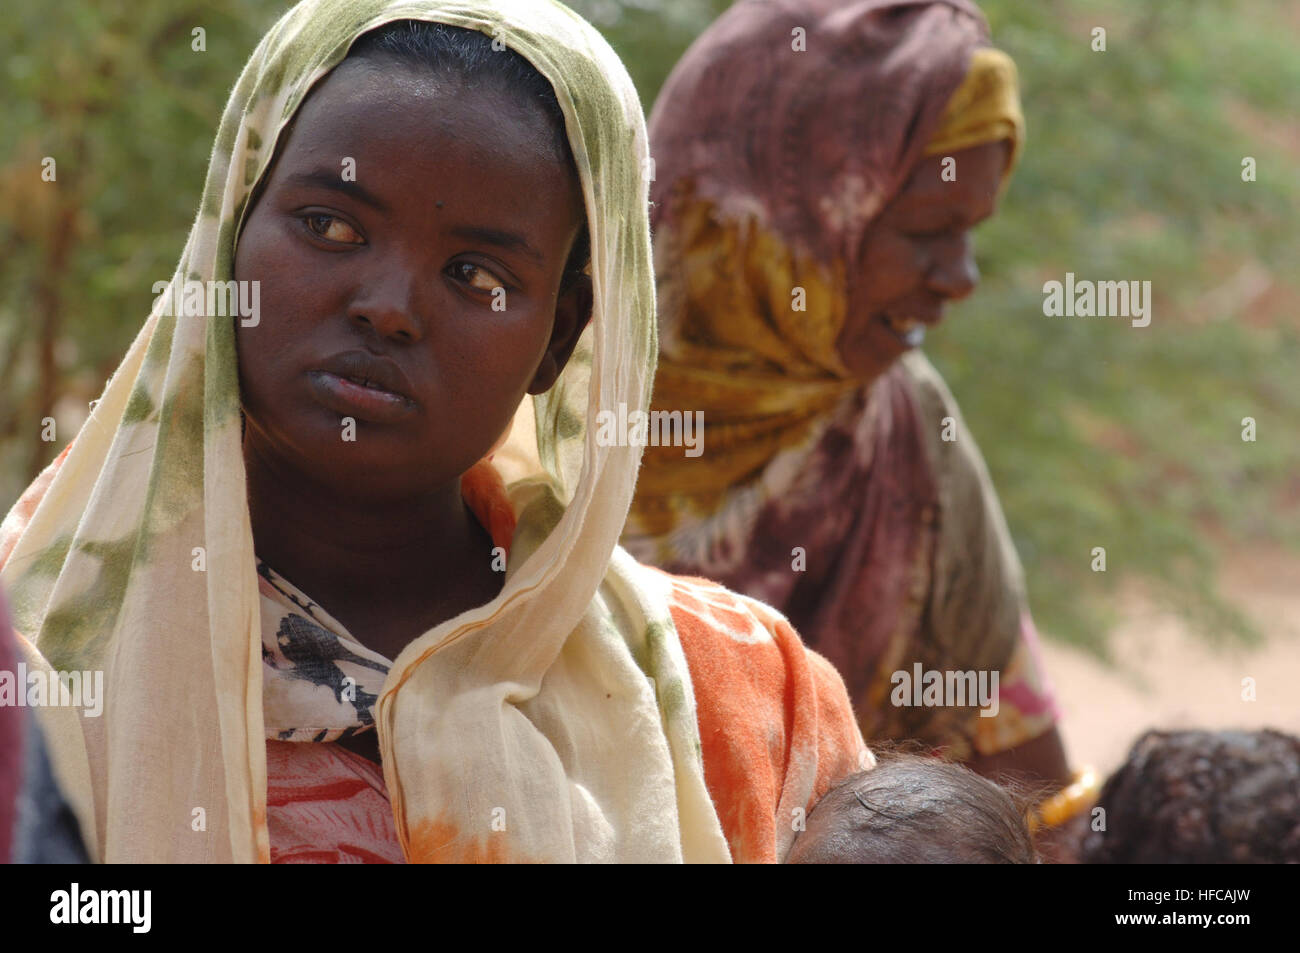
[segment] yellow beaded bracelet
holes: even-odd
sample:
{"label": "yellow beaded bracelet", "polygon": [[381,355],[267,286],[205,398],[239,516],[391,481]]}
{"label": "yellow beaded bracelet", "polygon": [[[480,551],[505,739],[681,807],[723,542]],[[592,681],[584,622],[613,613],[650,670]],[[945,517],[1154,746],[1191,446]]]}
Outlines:
{"label": "yellow beaded bracelet", "polygon": [[1100,788],[1100,784],[1094,769],[1089,766],[1078,771],[1070,784],[1055,794],[1045,799],[1034,809],[1030,811],[1027,821],[1031,833],[1035,833],[1039,827],[1054,828],[1074,817],[1093,803]]}

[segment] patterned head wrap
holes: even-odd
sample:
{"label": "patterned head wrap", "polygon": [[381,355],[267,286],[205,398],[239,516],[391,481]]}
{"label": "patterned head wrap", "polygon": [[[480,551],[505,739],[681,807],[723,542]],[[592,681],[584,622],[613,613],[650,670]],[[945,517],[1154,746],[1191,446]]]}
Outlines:
{"label": "patterned head wrap", "polygon": [[1004,665],[1021,636],[1023,596],[1019,565],[974,441],[963,429],[956,444],[937,441],[942,419],[961,421],[950,393],[920,353],[908,354],[872,384],[852,377],[836,353],[863,235],[922,158],[1007,138],[1014,159],[1024,135],[1012,62],[988,44],[985,18],[969,0],[740,0],[697,40],[669,77],[650,117],[651,146],[658,170],[652,191],[661,348],[653,408],[703,413],[703,455],[688,458],[679,447],[648,447],[623,543],[638,557],[675,572],[704,575],[777,606],[844,675],[867,738],[921,737],[956,751],[999,750],[1008,740],[975,739],[968,712],[902,710],[888,704],[890,672],[913,661],[940,668],[995,669]]}
{"label": "patterned head wrap", "polygon": [[703,409],[707,452],[702,460],[685,459],[670,448],[650,448],[644,462],[634,513],[645,532],[669,532],[677,515],[713,512],[732,489],[753,479],[781,450],[801,445],[836,405],[862,385],[843,366],[835,347],[846,318],[847,284],[864,233],[923,157],[1007,138],[1013,162],[1024,136],[1013,62],[987,46],[987,25],[977,8],[965,0],[752,0],[735,4],[694,44],[668,79],[652,113],[650,127],[657,174],[652,189],[661,350],[654,397],[655,409]]}
{"label": "patterned head wrap", "polygon": [[1014,61],[1002,51],[989,47],[979,47],[973,53],[965,79],[950,99],[939,122],[939,127],[924,150],[924,156],[944,155],[991,142],[1006,141],[1011,145],[1006,166],[1008,175],[1014,166],[1024,145],[1024,120],[1018,97],[1018,80]]}

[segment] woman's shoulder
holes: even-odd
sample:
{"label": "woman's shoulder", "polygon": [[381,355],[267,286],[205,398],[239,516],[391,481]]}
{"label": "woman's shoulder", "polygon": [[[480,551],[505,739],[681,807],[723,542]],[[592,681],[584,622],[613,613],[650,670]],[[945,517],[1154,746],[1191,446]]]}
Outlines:
{"label": "woman's shoulder", "polygon": [[928,618],[933,631],[948,633],[943,640],[978,652],[961,667],[994,668],[1006,663],[1019,637],[1021,615],[1027,611],[1023,572],[988,467],[972,432],[968,429],[954,397],[943,378],[923,354],[912,352],[900,359],[901,371],[911,383],[919,406],[937,487],[940,513]]}
{"label": "woman's shoulder", "polygon": [[758,665],[776,668],[802,667],[810,656],[820,657],[807,648],[784,615],[764,602],[732,590],[717,582],[703,577],[674,574],[642,563],[643,570],[653,574],[660,580],[674,626],[688,655],[695,654],[700,660],[742,658],[750,660],[739,672]]}
{"label": "woman's shoulder", "polygon": [[939,372],[923,354],[913,350],[900,359],[898,373],[906,380],[916,399],[927,449],[939,488],[941,506],[950,511],[976,506],[983,511],[991,500],[996,500],[988,470],[978,443],[967,426],[956,399]]}
{"label": "woman's shoulder", "polygon": [[956,401],[942,376],[925,354],[917,349],[904,354],[898,361],[898,367],[916,389],[919,396],[928,403],[956,408]]}
{"label": "woman's shoulder", "polygon": [[699,725],[706,780],[735,858],[742,861],[781,861],[793,840],[791,821],[803,815],[837,780],[874,763],[861,735],[841,676],[827,660],[807,647],[783,615],[766,604],[699,577],[679,576],[646,567],[666,584],[668,608],[689,668]]}
{"label": "woman's shoulder", "polygon": [[955,397],[940,373],[922,352],[912,350],[899,359],[896,372],[906,383],[916,400],[929,446],[941,457],[966,449],[964,442],[956,438],[959,430],[964,437],[966,432],[965,423]]}
{"label": "woman's shoulder", "polygon": [[846,708],[849,702],[839,673],[824,657],[807,646],[785,616],[767,603],[732,590],[715,581],[701,577],[673,574],[648,566],[644,568],[665,580],[669,612],[691,666],[709,669],[716,683],[760,680],[768,687],[787,680],[808,681],[808,686],[835,700],[841,694]]}
{"label": "woman's shoulder", "polygon": [[744,645],[773,644],[790,625],[779,612],[762,602],[733,591],[722,584],[703,577],[673,574],[647,565],[647,569],[665,580],[669,607],[676,623],[680,619],[692,633],[706,640],[726,638],[730,643]]}

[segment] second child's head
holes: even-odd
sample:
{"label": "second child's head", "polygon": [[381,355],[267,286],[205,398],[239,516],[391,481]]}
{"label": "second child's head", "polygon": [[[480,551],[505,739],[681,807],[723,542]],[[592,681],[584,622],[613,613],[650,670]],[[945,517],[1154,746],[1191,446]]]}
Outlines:
{"label": "second child's head", "polygon": [[805,830],[797,837],[786,863],[917,863],[1034,863],[1038,860],[1021,810],[1007,790],[965,768],[930,757],[885,753],[873,769],[852,776],[824,796],[807,818]]}
{"label": "second child's head", "polygon": [[1134,744],[1124,764],[1107,781],[1100,794],[1094,828],[1085,835],[1080,853],[1084,863],[1300,863],[1300,738],[1269,730],[1249,732],[1221,731],[1148,732]]}
{"label": "second child's head", "polygon": [[[241,395],[247,419],[246,451],[260,454],[281,472],[301,475],[376,501],[401,499],[453,481],[487,453],[508,425],[525,394],[544,392],[557,380],[591,314],[587,232],[581,188],[557,98],[549,83],[527,60],[478,32],[437,24],[400,20],[359,38],[345,60],[311,91],[277,145],[275,158],[256,190],[237,242],[235,278],[260,282],[262,322],[237,330]],[[341,420],[354,420],[355,439],[340,439]]]}

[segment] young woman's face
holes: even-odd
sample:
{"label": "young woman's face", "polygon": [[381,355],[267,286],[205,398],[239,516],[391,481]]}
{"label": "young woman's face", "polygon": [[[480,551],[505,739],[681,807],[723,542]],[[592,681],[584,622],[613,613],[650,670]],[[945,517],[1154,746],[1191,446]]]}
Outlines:
{"label": "young woman's face", "polygon": [[590,314],[590,283],[580,279],[560,293],[565,262],[582,222],[581,194],[544,113],[491,84],[475,88],[380,57],[346,59],[305,101],[239,237],[234,267],[237,280],[260,280],[261,322],[237,331],[242,398],[251,450],[294,471],[366,499],[397,499],[452,482],[491,448],[527,392],[541,393],[554,383]]}
{"label": "young woman's face", "polygon": [[993,213],[1009,147],[1005,142],[993,142],[954,153],[956,181],[943,181],[943,156],[933,156],[918,163],[905,185],[865,233],[854,283],[849,295],[848,316],[837,345],[842,362],[860,379],[875,379],[916,342],[916,333],[908,340],[909,329],[934,327],[942,318],[945,303],[968,296],[979,280],[970,240],[969,230]]}

